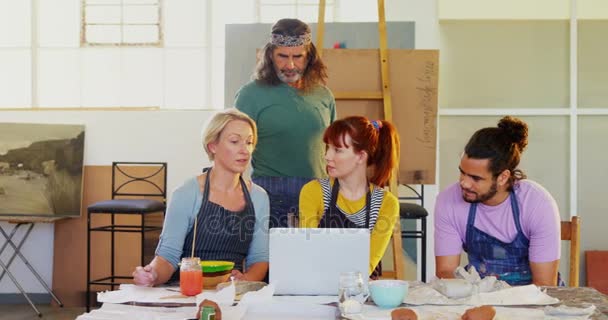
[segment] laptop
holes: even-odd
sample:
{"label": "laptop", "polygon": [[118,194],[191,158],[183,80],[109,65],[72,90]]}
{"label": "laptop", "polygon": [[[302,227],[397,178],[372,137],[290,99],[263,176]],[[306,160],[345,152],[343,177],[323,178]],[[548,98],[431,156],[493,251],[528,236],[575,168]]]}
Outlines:
{"label": "laptop", "polygon": [[337,295],[340,272],[359,271],[363,276],[364,282],[368,279],[370,236],[369,230],[363,228],[357,229],[323,228],[271,228],[269,236],[269,282],[275,285],[275,294],[294,295]]}

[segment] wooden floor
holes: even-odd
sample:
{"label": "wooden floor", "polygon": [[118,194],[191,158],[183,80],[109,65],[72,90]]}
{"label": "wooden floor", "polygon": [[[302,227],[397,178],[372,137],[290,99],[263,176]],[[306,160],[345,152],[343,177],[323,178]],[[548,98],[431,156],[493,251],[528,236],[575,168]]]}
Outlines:
{"label": "wooden floor", "polygon": [[26,304],[10,304],[4,305],[0,304],[0,320],[31,320],[35,319],[52,320],[72,320],[85,312],[85,307],[80,307],[60,308],[56,306],[37,304],[36,306],[43,316],[40,319],[30,305]]}

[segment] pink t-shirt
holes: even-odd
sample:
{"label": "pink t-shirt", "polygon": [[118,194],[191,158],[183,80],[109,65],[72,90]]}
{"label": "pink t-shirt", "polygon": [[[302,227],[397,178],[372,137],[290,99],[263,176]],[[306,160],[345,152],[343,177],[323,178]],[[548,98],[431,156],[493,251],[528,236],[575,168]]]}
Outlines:
{"label": "pink t-shirt", "polygon": [[[520,212],[520,222],[524,236],[530,240],[529,255],[530,261],[538,263],[554,261],[560,258],[560,217],[557,205],[552,196],[539,184],[526,179],[518,182],[515,187],[515,194],[517,198]],[[444,190],[438,195],[435,208],[434,228],[435,256],[448,256],[461,254],[466,237],[466,228],[470,204],[463,200],[459,183],[455,183]],[[474,227],[506,243],[510,243],[515,239],[517,232],[513,217],[510,198],[508,198],[500,204],[495,206],[490,206],[478,203]]]}

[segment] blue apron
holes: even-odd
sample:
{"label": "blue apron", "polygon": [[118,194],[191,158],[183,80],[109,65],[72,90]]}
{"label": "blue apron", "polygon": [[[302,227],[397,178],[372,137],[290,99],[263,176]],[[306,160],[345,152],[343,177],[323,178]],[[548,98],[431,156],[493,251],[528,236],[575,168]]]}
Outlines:
{"label": "blue apron", "polygon": [[[253,204],[245,181],[240,176],[240,183],[246,203],[244,209],[239,212],[230,211],[215,203],[209,201],[210,177],[211,167],[203,171],[207,172],[201,206],[197,216],[197,226],[194,253],[194,257],[199,257],[203,260],[215,260],[230,261],[235,263],[234,269],[243,271],[243,262],[248,253],[255,227],[255,214]],[[192,251],[193,229],[187,235],[184,242],[182,253],[182,257],[189,257]],[[175,271],[171,280],[179,279],[179,270]]]}
{"label": "blue apron", "polygon": [[289,227],[288,218],[288,214],[293,214],[297,216],[299,209],[299,196],[301,188],[313,178],[295,177],[275,177],[265,176],[263,177],[253,177],[253,182],[265,189],[269,197],[270,213],[269,228],[285,227]]}
{"label": "blue apron", "polygon": [[[338,179],[335,179],[331,192],[331,196],[329,205],[326,209],[319,223],[318,228],[363,228],[370,229],[371,196],[371,193],[368,188],[366,196],[366,216],[364,225],[357,225],[351,221],[340,212],[336,205],[338,197],[339,185]],[[379,263],[370,276],[373,280],[382,275],[382,270],[381,263]]]}
{"label": "blue apron", "polygon": [[475,266],[481,277],[490,276],[496,276],[499,280],[503,280],[511,285],[524,285],[532,283],[532,276],[529,259],[529,241],[522,232],[520,221],[520,213],[517,200],[515,194],[511,191],[510,196],[511,206],[515,225],[517,230],[517,234],[514,240],[510,243],[505,243],[476,228],[474,225],[476,215],[477,203],[472,203],[469,210],[466,233],[466,241],[463,247],[468,255],[469,263],[467,269],[471,266]]}

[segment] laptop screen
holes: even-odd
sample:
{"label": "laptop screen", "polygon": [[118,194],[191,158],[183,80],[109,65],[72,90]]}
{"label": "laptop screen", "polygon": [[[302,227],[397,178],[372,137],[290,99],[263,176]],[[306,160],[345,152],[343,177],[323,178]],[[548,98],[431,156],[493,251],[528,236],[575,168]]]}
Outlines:
{"label": "laptop screen", "polygon": [[359,271],[367,282],[368,277],[370,241],[370,233],[368,229],[328,228],[271,228],[269,238],[269,282],[275,285],[275,294],[308,295],[337,295],[340,272]]}

